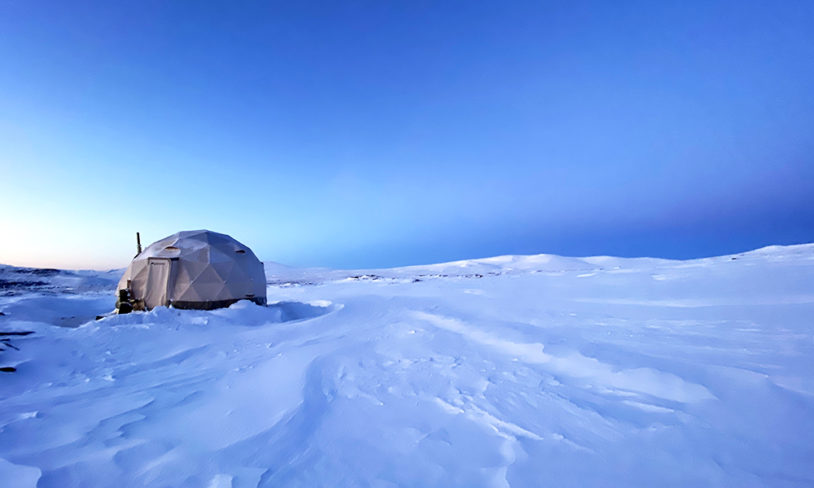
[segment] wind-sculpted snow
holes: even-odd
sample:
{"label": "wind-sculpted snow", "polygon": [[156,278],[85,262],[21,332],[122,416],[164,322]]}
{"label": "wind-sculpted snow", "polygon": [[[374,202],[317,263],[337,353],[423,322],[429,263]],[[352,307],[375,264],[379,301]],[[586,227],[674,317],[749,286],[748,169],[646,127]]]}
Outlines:
{"label": "wind-sculpted snow", "polygon": [[739,255],[688,261],[599,257],[515,256],[385,270],[294,269],[267,262],[269,307],[242,302],[217,311],[158,309],[94,321],[94,316],[112,308],[113,294],[62,292],[35,287],[0,298],[0,331],[34,332],[0,337],[13,346],[0,350],[0,365],[17,369],[0,375],[0,485],[5,487],[130,486],[217,487],[340,486],[488,487],[591,486],[813,486],[814,472],[814,245],[767,248]]}
{"label": "wind-sculpted snow", "polygon": [[34,291],[53,294],[72,294],[107,291],[114,288],[123,270],[113,270],[106,272],[101,272],[82,270],[76,271],[14,267],[0,264],[0,297],[6,296],[24,295]]}

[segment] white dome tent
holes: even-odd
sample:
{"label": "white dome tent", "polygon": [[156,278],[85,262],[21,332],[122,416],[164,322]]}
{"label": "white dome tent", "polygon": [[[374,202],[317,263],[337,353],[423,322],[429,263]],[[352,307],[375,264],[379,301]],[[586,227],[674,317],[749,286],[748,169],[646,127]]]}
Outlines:
{"label": "white dome tent", "polygon": [[266,280],[263,264],[249,248],[227,235],[205,230],[179,232],[153,243],[135,257],[118,283],[118,300],[116,306],[119,313],[126,313],[132,310],[149,310],[158,306],[168,306],[185,309],[211,309],[225,307],[245,298],[261,305],[266,305]]}

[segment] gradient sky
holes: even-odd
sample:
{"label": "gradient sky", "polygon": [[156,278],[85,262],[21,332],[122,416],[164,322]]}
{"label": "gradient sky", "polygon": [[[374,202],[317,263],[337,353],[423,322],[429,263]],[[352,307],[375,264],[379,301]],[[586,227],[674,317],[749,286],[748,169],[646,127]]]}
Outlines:
{"label": "gradient sky", "polygon": [[291,264],[348,267],[404,265],[514,253],[601,254],[687,258],[737,252],[766,245],[814,242],[814,1],[442,2],[185,2],[181,1],[83,2],[0,1],[0,262],[16,265],[105,268],[125,266],[135,252],[134,231],[148,243],[179,230],[205,228],[228,233],[253,248],[260,258]]}

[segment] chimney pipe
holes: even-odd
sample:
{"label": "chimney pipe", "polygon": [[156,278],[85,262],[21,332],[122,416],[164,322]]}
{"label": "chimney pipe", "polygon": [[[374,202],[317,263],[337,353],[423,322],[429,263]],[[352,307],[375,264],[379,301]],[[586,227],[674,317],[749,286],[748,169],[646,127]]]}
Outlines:
{"label": "chimney pipe", "polygon": [[142,253],[142,248],[140,239],[140,235],[139,232],[136,232],[137,244],[137,256]]}

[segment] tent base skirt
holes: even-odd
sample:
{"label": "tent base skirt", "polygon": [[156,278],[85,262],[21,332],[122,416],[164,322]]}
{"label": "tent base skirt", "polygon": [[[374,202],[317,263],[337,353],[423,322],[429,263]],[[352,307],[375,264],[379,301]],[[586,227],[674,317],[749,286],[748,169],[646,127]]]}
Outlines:
{"label": "tent base skirt", "polygon": [[241,300],[249,300],[257,304],[262,306],[266,305],[266,299],[262,297],[252,298],[234,299],[211,301],[196,302],[188,301],[173,301],[170,306],[179,309],[187,309],[210,310],[228,307]]}

